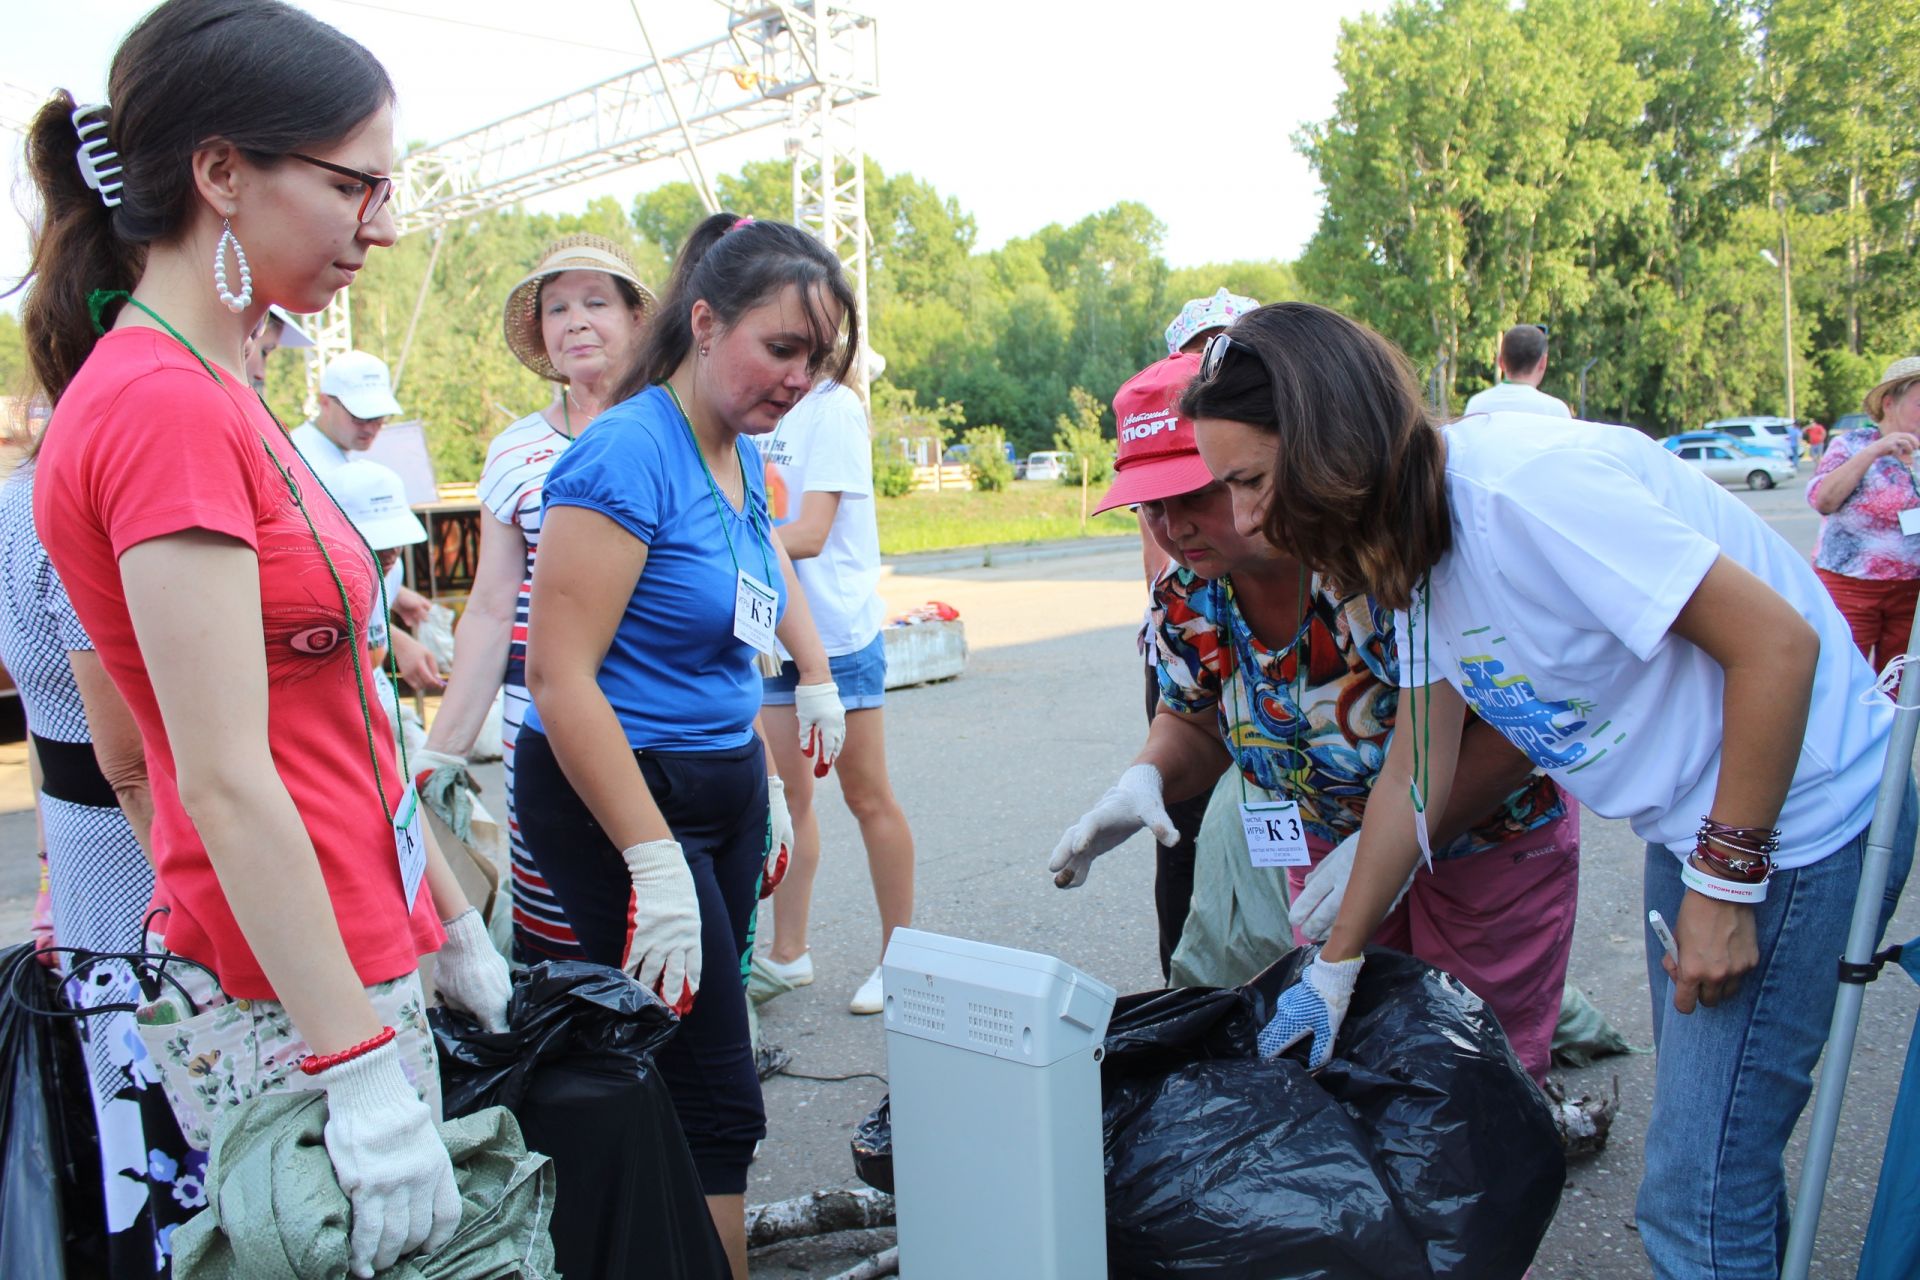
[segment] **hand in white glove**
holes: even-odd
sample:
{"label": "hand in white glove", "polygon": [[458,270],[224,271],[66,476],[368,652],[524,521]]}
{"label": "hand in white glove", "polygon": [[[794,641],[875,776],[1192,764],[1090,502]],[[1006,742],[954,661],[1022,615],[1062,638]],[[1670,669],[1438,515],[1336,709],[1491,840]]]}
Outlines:
{"label": "hand in white glove", "polygon": [[1256,1037],[1260,1057],[1270,1059],[1311,1036],[1308,1069],[1315,1072],[1325,1066],[1333,1051],[1336,1036],[1344,1019],[1364,957],[1358,956],[1332,964],[1317,956],[1299,981],[1280,994],[1274,1015]]}
{"label": "hand in white glove", "polygon": [[398,1260],[419,1250],[436,1251],[454,1235],[460,1220],[461,1202],[448,1152],[438,1133],[429,1109],[405,1077],[392,1042],[319,1073],[313,1080],[326,1091],[328,1114],[323,1137],[339,1185],[350,1201],[349,1267],[354,1276],[366,1278],[393,1266]]}
{"label": "hand in white glove", "polygon": [[[1325,942],[1336,919],[1351,877],[1360,835],[1356,832],[1343,840],[1307,873],[1301,891],[1291,904],[1288,912],[1290,924],[1313,942]],[[1390,906],[1389,913],[1405,898],[1419,869],[1416,865]]]}
{"label": "hand in white glove", "polygon": [[1145,827],[1164,846],[1176,845],[1180,835],[1164,808],[1162,778],[1156,767],[1138,763],[1125,771],[1099,802],[1065,833],[1053,852],[1048,868],[1060,888],[1073,888],[1083,884],[1093,861]]}
{"label": "hand in white glove", "polygon": [[778,777],[769,777],[769,840],[759,897],[763,899],[770,897],[784,878],[789,867],[794,840],[794,827],[786,797],[784,781]]}
{"label": "hand in white glove", "polygon": [[445,924],[447,940],[437,957],[434,972],[436,990],[445,1005],[468,1012],[488,1033],[507,1031],[507,1011],[513,985],[507,963],[493,944],[478,909],[471,907]]}
{"label": "hand in white glove", "polygon": [[794,691],[800,743],[803,753],[813,758],[815,777],[824,777],[841,751],[846,735],[846,713],[839,697],[836,684],[830,681],[819,684],[798,685]]}
{"label": "hand in white glove", "polygon": [[639,843],[622,851],[633,888],[629,905],[630,935],[621,967],[682,1016],[692,1009],[701,976],[701,916],[694,883],[679,842],[669,839]]}
{"label": "hand in white glove", "polygon": [[466,758],[427,748],[408,754],[408,766],[413,772],[415,786],[422,800],[432,812],[463,840],[471,839],[471,821],[473,796],[481,789]]}

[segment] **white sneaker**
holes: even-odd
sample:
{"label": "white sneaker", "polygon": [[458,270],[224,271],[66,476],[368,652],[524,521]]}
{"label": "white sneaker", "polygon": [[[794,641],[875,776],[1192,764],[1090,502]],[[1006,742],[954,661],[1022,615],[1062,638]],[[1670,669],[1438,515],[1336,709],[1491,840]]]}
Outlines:
{"label": "white sneaker", "polygon": [[815,981],[810,950],[795,961],[784,964],[773,960],[770,953],[756,953],[751,961],[748,984],[748,994],[753,1003],[758,1004]]}
{"label": "white sneaker", "polygon": [[850,1012],[859,1015],[868,1015],[882,1012],[884,1003],[882,972],[877,966],[855,993],[849,1005]]}

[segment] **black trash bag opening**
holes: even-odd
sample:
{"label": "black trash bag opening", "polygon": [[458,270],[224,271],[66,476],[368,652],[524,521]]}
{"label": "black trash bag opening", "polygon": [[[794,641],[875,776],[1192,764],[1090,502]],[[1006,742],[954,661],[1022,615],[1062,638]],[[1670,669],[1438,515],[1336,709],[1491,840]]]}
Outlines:
{"label": "black trash bag opening", "polygon": [[557,1194],[551,1226],[559,1273],[568,1276],[646,1276],[653,1280],[725,1280],[730,1274],[674,1106],[653,1059],[677,1031],[678,1019],[658,998],[620,970],[580,961],[545,961],[515,975],[506,1033],[484,1033],[466,1014],[443,1008],[431,1009],[446,1115],[458,1117],[492,1105],[505,1105],[518,1119],[528,1147],[553,1159]]}
{"label": "black trash bag opening", "polygon": [[850,1144],[856,1175],[871,1188],[890,1194],[894,1192],[892,1153],[892,1132],[889,1095],[884,1096],[876,1108],[860,1123]]}
{"label": "black trash bag opening", "polygon": [[1257,1058],[1252,1039],[1279,993],[1298,979],[1313,951],[1294,951],[1239,991],[1181,990],[1126,997],[1116,1008],[1103,1107],[1111,1273],[1116,1275],[1259,1280],[1336,1277],[1346,1280],[1502,1280],[1523,1275],[1557,1208],[1566,1166],[1546,1101],[1517,1062],[1492,1012],[1457,980],[1399,953],[1370,949],[1329,1065],[1308,1076],[1300,1050],[1267,1063]]}

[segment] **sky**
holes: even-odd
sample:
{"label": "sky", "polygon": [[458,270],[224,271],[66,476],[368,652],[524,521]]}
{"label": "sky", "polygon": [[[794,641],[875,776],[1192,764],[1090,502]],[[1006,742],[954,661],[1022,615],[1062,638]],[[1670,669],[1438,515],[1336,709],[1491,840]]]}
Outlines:
{"label": "sky", "polygon": [[[1166,226],[1165,254],[1175,267],[1246,258],[1293,258],[1313,232],[1322,202],[1314,177],[1290,141],[1299,125],[1329,117],[1340,85],[1332,65],[1341,19],[1381,7],[1380,0],[1219,0],[1175,5],[1118,0],[1096,5],[1065,0],[873,0],[858,6],[878,18],[882,94],[859,109],[863,146],[888,172],[911,171],[974,214],[981,249],[1130,200],[1145,203]],[[399,138],[433,143],[647,62],[632,4],[637,4],[663,57],[723,33],[726,10],[712,0],[299,0],[303,7],[367,45],[388,67],[399,91]],[[151,6],[144,0],[63,0],[8,7],[0,53],[0,119],[61,85],[86,102],[103,97],[107,68],[121,36]],[[9,287],[25,268],[27,239],[18,134],[4,130],[11,207],[0,214],[0,288]],[[531,207],[557,212],[609,193],[627,204],[636,193],[685,177],[679,165],[667,160],[543,197]],[[702,153],[711,174],[782,154],[780,133],[767,129]]]}

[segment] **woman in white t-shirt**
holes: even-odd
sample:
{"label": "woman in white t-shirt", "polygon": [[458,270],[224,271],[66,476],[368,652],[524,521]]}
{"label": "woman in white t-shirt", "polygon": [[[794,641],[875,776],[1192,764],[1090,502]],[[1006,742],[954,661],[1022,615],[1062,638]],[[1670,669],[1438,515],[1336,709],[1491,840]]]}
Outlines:
{"label": "woman in white t-shirt", "polygon": [[[1229,487],[1240,529],[1260,532],[1318,571],[1397,608],[1404,718],[1364,821],[1355,869],[1331,936],[1303,981],[1283,994],[1260,1045],[1270,1056],[1306,1039],[1313,1068],[1327,1060],[1362,962],[1360,951],[1422,853],[1425,814],[1445,810],[1467,705],[1600,816],[1626,818],[1647,842],[1644,901],[1674,925],[1677,961],[1646,931],[1658,1061],[1637,1226],[1658,1277],[1773,1276],[1785,1228],[1782,1154],[1825,1039],[1893,715],[1826,592],[1803,558],[1741,503],[1632,429],[1512,413],[1471,416],[1443,431],[1432,422],[1406,358],[1377,334],[1327,309],[1297,303],[1262,307],[1211,342],[1183,402],[1210,470]],[[1880,924],[1890,915],[1912,855],[1914,804],[1910,790]]]}
{"label": "woman in white t-shirt", "polygon": [[[778,535],[794,564],[848,716],[846,742],[836,763],[842,793],[861,830],[881,925],[881,955],[894,928],[912,923],[914,850],[911,829],[892,791],[886,767],[883,720],[886,664],[882,629],[886,612],[877,591],[881,566],[874,498],[871,445],[865,407],[853,389],[824,381],[782,418],[776,431],[757,440],[767,467],[768,501]],[[764,682],[762,715],[795,833],[791,865],[774,896],[774,935],[769,954],[755,959],[755,980],[779,991],[814,981],[807,933],[812,885],[820,855],[820,833],[813,805],[814,768],[800,751],[795,705],[796,667],[790,659]],[[883,1008],[878,964],[849,1001],[851,1013],[874,1014]]]}
{"label": "woman in white t-shirt", "polygon": [[460,779],[497,691],[501,693],[506,805],[511,852],[514,958],[525,965],[548,959],[585,958],[571,927],[520,838],[513,797],[515,742],[528,705],[525,659],[531,581],[541,529],[543,484],[558,457],[605,406],[638,343],[656,301],[622,248],[603,237],[581,234],[558,238],[508,296],[503,323],[508,346],[525,365],[558,387],[552,404],[507,426],[491,443],[477,492],[483,508],[480,551],[470,595],[456,632],[454,672],[429,732],[420,768],[433,770],[421,786],[422,796],[438,806]]}

